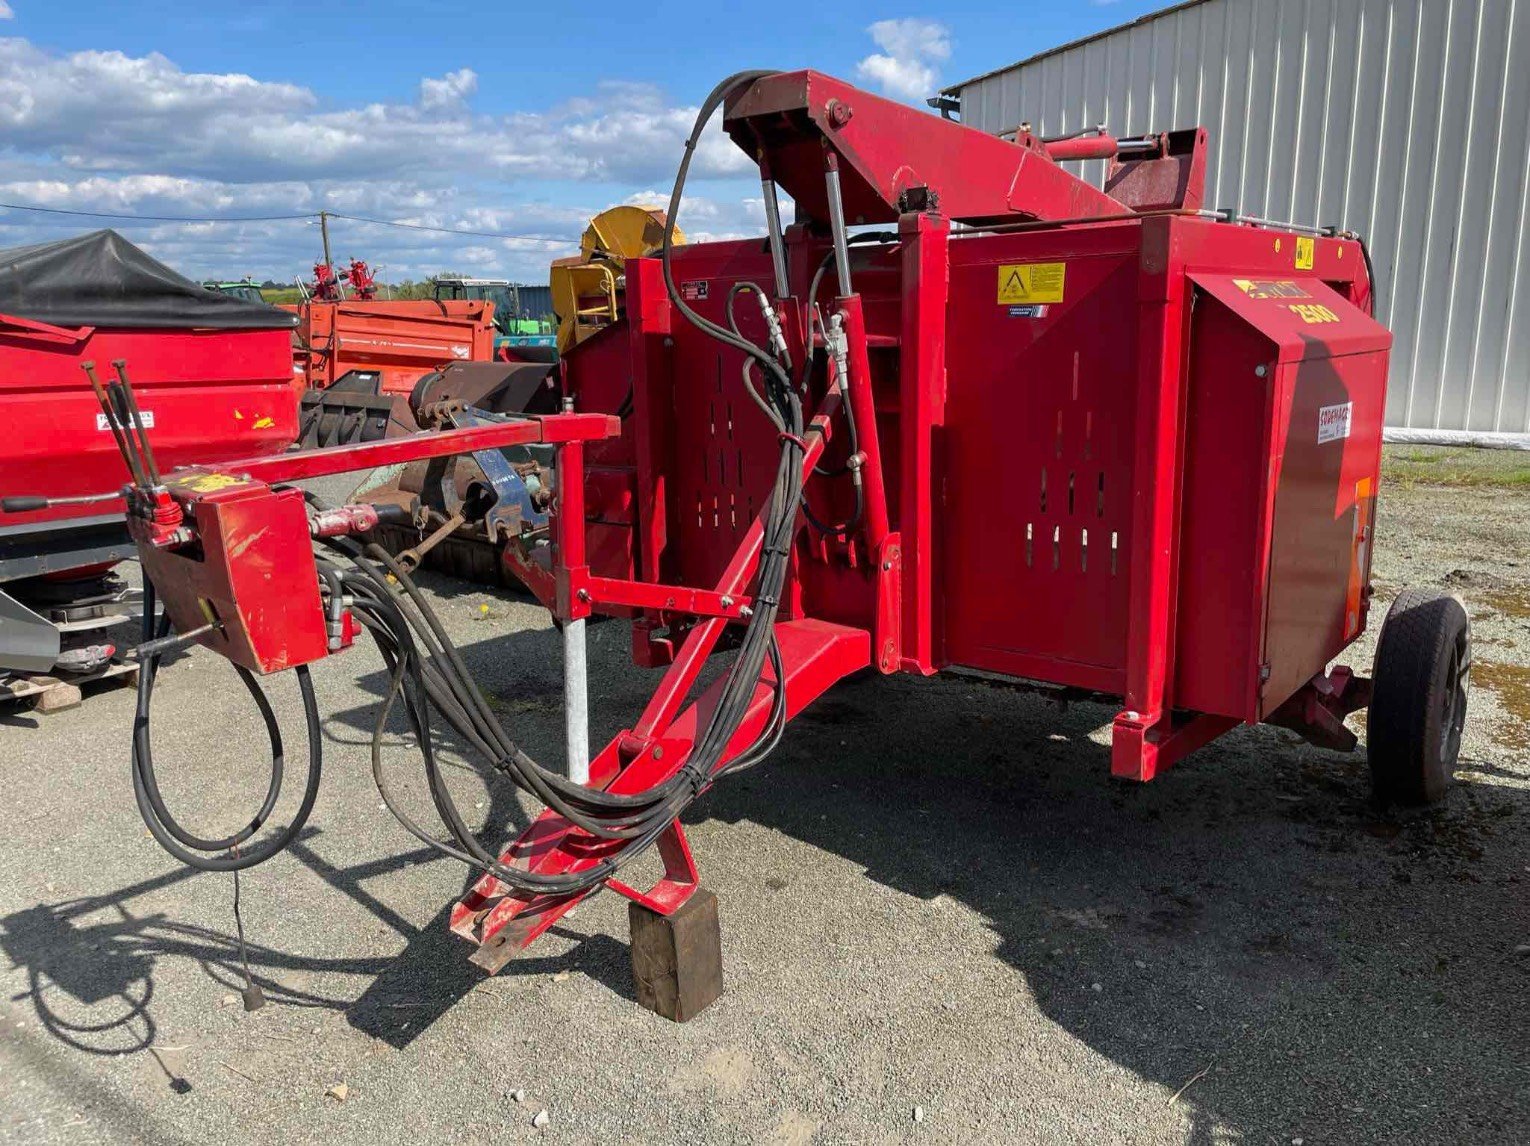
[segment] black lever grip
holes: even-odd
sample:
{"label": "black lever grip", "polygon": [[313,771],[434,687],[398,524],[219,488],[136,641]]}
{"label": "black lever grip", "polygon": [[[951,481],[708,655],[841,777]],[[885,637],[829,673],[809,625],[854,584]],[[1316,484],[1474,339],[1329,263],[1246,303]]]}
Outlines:
{"label": "black lever grip", "polygon": [[50,503],[47,497],[34,495],[6,497],[0,500],[0,511],[17,514],[46,509]]}

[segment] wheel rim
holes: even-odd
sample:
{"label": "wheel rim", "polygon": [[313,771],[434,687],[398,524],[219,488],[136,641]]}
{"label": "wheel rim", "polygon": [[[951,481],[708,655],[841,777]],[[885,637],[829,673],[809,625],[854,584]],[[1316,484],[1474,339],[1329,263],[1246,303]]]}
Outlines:
{"label": "wheel rim", "polygon": [[1448,768],[1453,766],[1459,753],[1466,713],[1468,682],[1471,665],[1468,642],[1464,634],[1453,647],[1445,681],[1441,727],[1441,758]]}

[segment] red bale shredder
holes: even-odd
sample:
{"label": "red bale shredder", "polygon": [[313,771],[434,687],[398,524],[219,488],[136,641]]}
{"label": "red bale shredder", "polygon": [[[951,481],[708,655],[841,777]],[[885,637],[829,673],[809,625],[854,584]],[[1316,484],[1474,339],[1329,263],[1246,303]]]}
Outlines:
{"label": "red bale shredder", "polygon": [[[130,524],[165,615],[146,650],[141,699],[146,718],[156,653],[195,640],[255,675],[296,667],[316,722],[306,667],[370,632],[390,668],[386,705],[411,721],[447,840],[398,813],[411,831],[483,873],[451,918],[479,965],[496,970],[589,894],[607,887],[633,900],[633,954],[641,1000],[670,1017],[689,1017],[720,990],[715,899],[703,891],[677,815],[715,782],[766,757],[795,715],[847,675],[958,671],[1079,696],[1114,698],[1112,774],[1143,782],[1240,723],[1275,722],[1335,750],[1357,745],[1343,718],[1369,703],[1369,761],[1381,796],[1410,804],[1440,797],[1459,749],[1470,659],[1467,616],[1451,596],[1407,589],[1384,621],[1373,678],[1329,664],[1366,629],[1390,334],[1374,319],[1367,250],[1353,235],[1275,225],[1203,208],[1206,133],[1001,139],[802,71],[735,75],[706,100],[679,170],[667,219],[671,236],[696,142],[712,114],[760,169],[768,227],[763,239],[677,246],[625,263],[625,313],[564,358],[561,413],[511,418],[448,402],[426,413],[439,430],[370,445],[173,472],[130,491]],[[461,508],[514,526],[506,558],[562,625],[568,693],[567,774],[532,761],[498,720],[408,573],[365,536],[373,507],[321,507],[284,481],[406,460],[470,454],[485,472]],[[591,759],[585,741],[584,620],[596,612],[630,619],[635,661],[668,668],[646,710]],[[509,847],[492,852],[464,824],[439,776],[431,727],[441,721],[547,810]],[[295,822],[262,843],[248,842],[272,801],[238,839],[199,840],[174,822],[157,793],[144,718],[135,741],[135,786],[150,829],[178,855],[207,868],[248,867],[292,838],[311,805],[319,760]],[[628,861],[655,846],[665,870],[653,887],[625,883]],[[1067,172],[1063,160],[1108,159],[1103,191]],[[795,222],[781,224],[777,188],[795,202]],[[698,688],[704,666],[724,649],[724,665]],[[375,771],[392,806],[380,750]]]}

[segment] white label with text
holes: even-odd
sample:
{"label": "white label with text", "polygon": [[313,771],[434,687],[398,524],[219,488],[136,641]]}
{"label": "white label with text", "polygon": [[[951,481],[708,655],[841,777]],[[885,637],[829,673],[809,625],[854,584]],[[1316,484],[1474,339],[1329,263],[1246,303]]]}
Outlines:
{"label": "white label with text", "polygon": [[1318,435],[1317,440],[1319,444],[1337,440],[1346,439],[1350,436],[1353,408],[1352,401],[1340,404],[1322,407],[1319,412],[1318,421]]}
{"label": "white label with text", "polygon": [[[142,429],[154,428],[155,424],[154,411],[145,410],[140,412],[136,425]],[[106,413],[96,413],[95,418],[97,432],[104,432],[111,428]]]}

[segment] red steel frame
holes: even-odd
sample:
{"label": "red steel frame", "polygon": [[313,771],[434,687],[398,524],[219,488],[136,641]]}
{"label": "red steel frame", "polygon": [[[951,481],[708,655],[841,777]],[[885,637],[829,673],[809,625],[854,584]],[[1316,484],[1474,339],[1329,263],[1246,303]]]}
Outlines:
{"label": "red steel frame", "polygon": [[[1351,304],[1366,309],[1370,290],[1358,244],[1330,236],[1312,242],[1312,265],[1295,270],[1293,236],[1171,212],[1139,216],[1031,154],[1017,160],[1014,146],[909,111],[810,72],[760,81],[729,110],[728,131],[767,156],[770,172],[809,214],[821,219],[821,145],[841,156],[847,214],[857,222],[897,222],[898,238],[890,259],[898,281],[895,308],[859,295],[834,300],[849,336],[851,390],[864,460],[866,511],[862,528],[841,554],[854,565],[861,544],[870,605],[862,623],[828,624],[804,605],[803,587],[813,576],[799,557],[791,617],[780,624],[791,713],[849,672],[865,667],[929,675],[950,666],[941,619],[950,575],[939,555],[948,371],[956,360],[948,340],[952,279],[956,244],[1003,241],[952,236],[950,206],[967,222],[1022,220],[1069,220],[1046,229],[1074,246],[1070,259],[1130,236],[1138,255],[1130,530],[1132,541],[1123,677],[1113,691],[1125,698],[1113,727],[1112,772],[1143,781],[1242,721],[1238,716],[1177,713],[1173,689],[1180,553],[1177,536],[1186,416],[1186,359],[1194,270],[1202,268],[1334,284]],[[559,486],[554,567],[517,566],[561,618],[641,610],[634,628],[635,655],[646,664],[675,659],[644,715],[592,763],[591,783],[629,792],[658,783],[681,765],[709,692],[682,713],[681,705],[727,622],[742,616],[759,538],[758,519],[711,592],[664,584],[688,533],[677,516],[677,429],[658,412],[678,407],[683,327],[671,309],[654,259],[628,262],[626,337],[619,347],[632,378],[631,461],[635,499],[633,578],[598,575],[585,567],[578,506]],[[494,877],[484,877],[455,908],[451,927],[478,945],[474,960],[494,970],[532,941],[583,896],[518,898]],[[501,856],[502,862],[548,873],[587,867],[610,849],[547,812]],[[769,282],[769,257],[756,243],[677,251],[676,275],[710,280],[716,294],[738,279]],[[614,889],[663,913],[675,910],[695,887],[695,870],[678,824],[666,842],[664,877],[647,893],[613,881]],[[1333,684],[1320,680],[1281,714],[1295,727],[1330,726],[1364,699],[1343,669]],[[868,349],[877,345],[898,347],[895,395],[873,397]],[[800,296],[825,243],[793,227],[787,246],[812,254],[795,262],[793,289]],[[574,353],[565,380],[576,397],[612,359]],[[763,720],[771,693],[764,681],[729,751],[749,745]],[[686,613],[697,620],[677,653],[653,633],[686,626]],[[896,409],[896,465],[889,465],[881,429]],[[903,209],[911,189],[930,187],[918,210]],[[1199,152],[1186,165],[1199,179],[1205,168]],[[941,172],[940,186],[918,172]],[[827,406],[815,423],[829,429]],[[1199,184],[1184,192],[1198,204]]]}
{"label": "red steel frame", "polygon": [[[934,351],[943,335],[946,230],[941,223],[920,215],[904,222],[909,243],[902,257],[931,289],[906,292],[904,313],[919,336],[905,353],[900,402],[919,414],[904,425],[904,533],[887,533],[877,591],[902,603],[889,624],[880,608],[871,631],[801,618],[780,625],[791,715],[844,675],[874,663],[880,670],[931,673],[945,666],[938,642],[933,482],[944,366]],[[1176,349],[1142,367],[1153,385],[1144,399],[1151,415],[1139,430],[1135,511],[1140,536],[1162,539],[1136,545],[1154,558],[1133,567],[1125,708],[1115,721],[1113,772],[1142,781],[1241,721],[1210,713],[1183,719],[1174,717],[1171,688],[1177,556],[1173,525],[1179,475],[1184,376]],[[561,485],[554,527],[557,541],[555,612],[564,619],[628,607],[701,616],[635,728],[618,736],[591,766],[591,784],[635,792],[662,781],[682,765],[710,693],[682,713],[680,707],[728,621],[739,616],[758,549],[758,521],[716,587],[709,591],[592,575],[585,565],[578,482]],[[451,927],[478,946],[473,959],[489,970],[499,968],[584,897],[518,897],[486,875],[455,908]],[[613,845],[587,837],[546,812],[501,858],[502,862],[544,873],[580,870],[606,855]],[[612,888],[662,913],[675,910],[697,885],[694,866],[678,824],[664,839],[664,877],[646,892],[613,880]],[[1160,347],[1167,347],[1169,324],[1183,322],[1184,304],[1165,297],[1146,319]],[[730,747],[740,750],[757,734],[771,697],[768,676]],[[817,421],[828,429],[828,410]],[[1159,276],[1165,282],[1183,266]]]}

